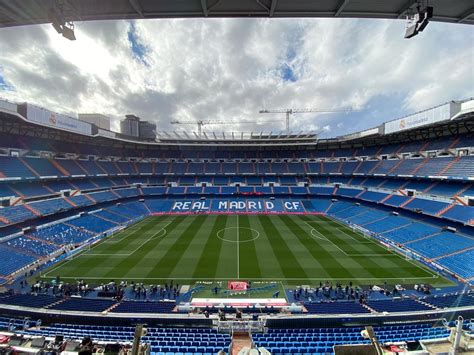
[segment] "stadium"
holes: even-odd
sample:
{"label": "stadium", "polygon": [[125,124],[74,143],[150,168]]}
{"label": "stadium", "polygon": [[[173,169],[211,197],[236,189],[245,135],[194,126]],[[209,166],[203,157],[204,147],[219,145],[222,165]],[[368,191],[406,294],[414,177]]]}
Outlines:
{"label": "stadium", "polygon": [[[153,131],[152,136],[140,137],[123,128],[149,124],[128,114],[119,133],[94,122],[30,103],[0,99],[0,348],[7,353],[121,353],[166,355],[243,354],[378,354],[403,352],[417,354],[474,353],[474,98],[448,101],[397,119],[385,117],[380,125],[324,139],[314,132],[290,132],[289,125],[290,110],[286,110],[288,129],[284,132],[202,133],[203,121],[198,122],[198,133]],[[412,11],[417,2],[404,5],[392,0],[369,9],[369,1],[298,2],[293,9],[288,1],[242,2],[242,8],[231,7],[229,2],[179,2],[160,13],[151,1],[126,1],[118,13],[109,2],[102,7],[84,6],[80,20],[182,17],[299,17],[368,17],[397,18]],[[472,23],[472,12],[461,2],[436,1],[430,17],[435,21]],[[50,15],[39,8],[38,13],[0,17],[2,27],[50,23]],[[336,9],[334,14],[324,9],[326,5]]]}

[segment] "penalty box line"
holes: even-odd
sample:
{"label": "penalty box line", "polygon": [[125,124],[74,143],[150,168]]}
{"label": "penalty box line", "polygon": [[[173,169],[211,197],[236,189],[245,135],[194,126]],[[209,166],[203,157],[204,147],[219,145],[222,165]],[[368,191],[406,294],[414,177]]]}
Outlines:
{"label": "penalty box line", "polygon": [[[167,232],[165,228],[174,221],[169,221],[162,227],[156,232],[149,237],[137,247],[132,251],[128,253],[85,253],[82,255],[93,256],[129,256],[133,254],[142,247],[142,246],[150,241],[159,234],[163,232],[164,232],[164,234],[159,236],[159,237],[163,237],[165,236]],[[99,243],[97,246],[100,245]]]}
{"label": "penalty box line", "polygon": [[[145,218],[134,225],[127,229],[127,228],[122,231],[118,231],[114,237],[114,233],[102,243],[100,244],[116,244],[124,240],[136,232],[140,230],[146,226],[147,224],[141,225],[145,222],[151,222],[146,218]],[[125,234],[122,236],[118,236],[122,232]]]}
{"label": "penalty box line", "polygon": [[[158,234],[164,231],[165,233],[160,237],[164,237],[166,234],[165,228],[174,221],[169,221],[164,227],[160,228],[160,230],[148,238],[135,249],[131,252],[127,254],[115,253],[111,254],[91,253],[83,252],[78,254],[71,257],[71,259],[67,260],[51,270],[45,273],[43,277],[48,277],[49,274],[55,271],[64,266],[70,262],[80,257],[87,256],[129,256],[136,252],[140,248]],[[78,277],[64,277],[69,278],[77,279]],[[102,244],[97,244],[94,248],[100,245]],[[85,279],[87,277],[79,277]],[[101,279],[99,278],[93,278],[96,279]],[[87,278],[94,279],[89,277]]]}
{"label": "penalty box line", "polygon": [[[381,247],[386,250],[390,254],[364,254],[352,255],[348,254],[343,251],[335,244],[330,240],[324,236],[312,226],[308,222],[304,221],[304,222],[319,234],[334,245],[346,255],[351,257],[362,256],[372,256],[370,257],[382,256],[389,257],[387,256],[397,257],[402,259],[411,264],[415,267],[423,270],[433,276],[431,278],[440,278],[440,276],[436,274],[431,270],[423,265],[419,265],[412,260],[411,259],[403,258],[403,256],[397,252],[388,248],[388,247],[375,241],[370,241],[373,243]],[[337,220],[329,219],[331,221],[335,222],[340,225],[346,227],[343,223]],[[312,233],[311,234],[313,237]]]}
{"label": "penalty box line", "polygon": [[[312,239],[325,240],[329,242],[346,256],[349,257],[363,257],[367,256],[374,257],[383,257],[396,256],[391,252],[387,254],[374,253],[352,254],[347,253],[336,244],[325,236],[311,225],[309,222],[305,221],[302,222],[306,223],[311,229],[310,234]],[[320,235],[321,238],[317,237],[313,234],[313,231]]]}

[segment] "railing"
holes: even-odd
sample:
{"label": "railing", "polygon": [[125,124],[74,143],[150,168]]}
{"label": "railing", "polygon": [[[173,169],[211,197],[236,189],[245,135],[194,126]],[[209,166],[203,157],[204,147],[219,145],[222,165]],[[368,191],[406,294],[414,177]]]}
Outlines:
{"label": "railing", "polygon": [[217,326],[219,332],[227,332],[232,334],[234,332],[247,332],[251,333],[258,332],[264,332],[265,323],[264,321],[246,320],[232,320],[220,321],[219,319]]}

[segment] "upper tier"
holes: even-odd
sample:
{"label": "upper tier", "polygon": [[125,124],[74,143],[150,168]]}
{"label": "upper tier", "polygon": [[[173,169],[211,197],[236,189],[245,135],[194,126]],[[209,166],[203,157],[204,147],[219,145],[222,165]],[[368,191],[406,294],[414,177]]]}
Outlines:
{"label": "upper tier", "polygon": [[440,153],[455,154],[456,150],[468,150],[474,148],[474,134],[467,134],[430,139],[423,139],[409,142],[374,145],[355,145],[351,147],[343,147],[331,148],[327,145],[320,144],[283,146],[276,143],[272,145],[258,148],[249,145],[234,147],[228,145],[191,147],[186,145],[178,146],[174,145],[170,146],[165,145],[147,146],[108,141],[101,144],[94,144],[80,140],[68,139],[41,138],[0,133],[0,150],[16,149],[22,151],[50,152],[54,154],[94,155],[101,157],[109,156],[116,157],[154,158],[161,159],[206,159],[210,160],[247,159],[320,159],[343,158],[350,159],[355,158],[383,156],[392,157],[401,157],[408,153],[413,154],[432,152],[436,151]]}
{"label": "upper tier", "polygon": [[0,156],[0,181],[11,180],[69,177],[102,176],[147,175],[199,175],[275,175],[279,176],[288,175],[350,175],[415,177],[436,178],[444,177],[465,180],[474,180],[474,155],[470,156],[447,156],[434,158],[424,157],[405,159],[390,159],[341,161],[315,161],[298,159],[287,161],[268,161],[264,162],[223,160],[219,161],[135,161],[68,159],[50,159],[34,157],[20,157]]}

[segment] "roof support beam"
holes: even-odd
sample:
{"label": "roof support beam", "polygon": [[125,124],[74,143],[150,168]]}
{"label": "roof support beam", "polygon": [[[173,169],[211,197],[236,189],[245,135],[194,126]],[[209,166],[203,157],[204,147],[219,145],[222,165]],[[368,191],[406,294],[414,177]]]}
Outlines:
{"label": "roof support beam", "polygon": [[221,0],[217,0],[214,4],[207,9],[208,13],[211,11],[217,6],[221,3]]}
{"label": "roof support beam", "polygon": [[457,23],[461,23],[472,17],[474,14],[474,8],[472,8],[466,12],[460,16],[460,17],[457,21]]}
{"label": "roof support beam", "polygon": [[408,10],[414,5],[418,3],[418,1],[414,0],[409,0],[399,9],[397,18],[399,19],[403,17]]}
{"label": "roof support beam", "polygon": [[264,4],[259,1],[261,0],[256,0],[257,4],[259,5],[268,12],[271,10]]}
{"label": "roof support beam", "polygon": [[136,13],[137,12],[140,16],[141,18],[145,18],[141,4],[140,5],[139,0],[129,0],[130,5],[132,6]]}
{"label": "roof support beam", "polygon": [[201,0],[201,5],[203,12],[203,13],[205,17],[208,17],[209,13],[207,5],[207,0]]}
{"label": "roof support beam", "polygon": [[339,5],[336,11],[334,16],[337,17],[341,14],[346,6],[349,2],[349,0],[342,0],[339,4]]}
{"label": "roof support beam", "polygon": [[269,15],[271,17],[273,17],[278,1],[279,0],[272,0],[271,3]]}

